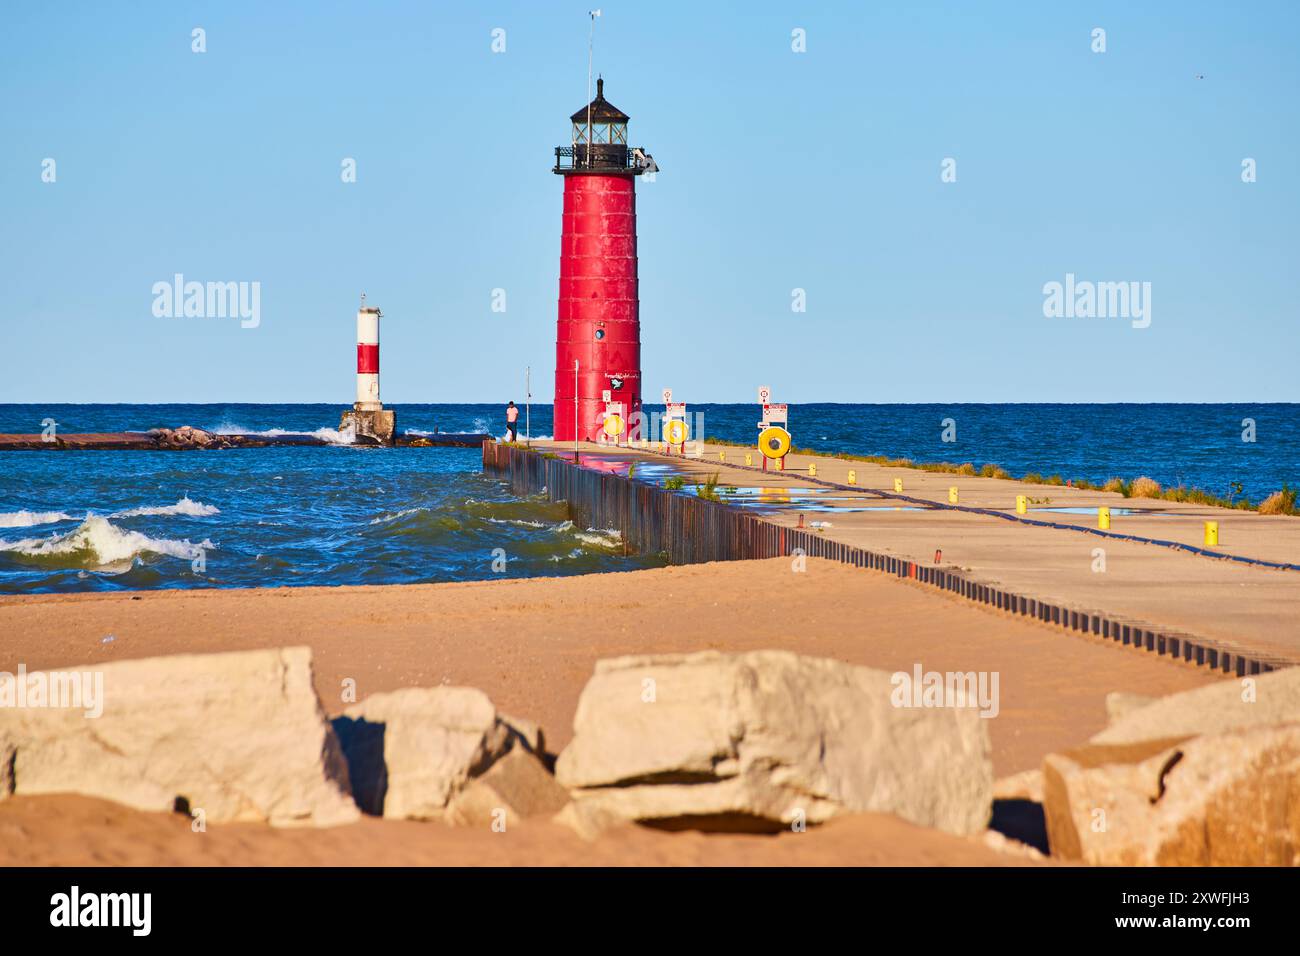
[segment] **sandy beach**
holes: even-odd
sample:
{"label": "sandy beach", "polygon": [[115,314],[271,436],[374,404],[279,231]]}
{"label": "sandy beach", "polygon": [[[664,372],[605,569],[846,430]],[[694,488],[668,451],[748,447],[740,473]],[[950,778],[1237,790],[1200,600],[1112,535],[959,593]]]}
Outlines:
{"label": "sandy beach", "polygon": [[[331,716],[343,710],[342,682],[354,679],[359,697],[403,687],[457,685],[483,689],[501,711],[540,722],[550,755],[569,743],[578,696],[598,659],[645,652],[781,649],[887,670],[997,670],[1001,676],[1001,712],[988,722],[997,777],[1037,768],[1047,753],[1083,743],[1107,724],[1105,696],[1114,691],[1160,696],[1213,683],[1219,675],[933,593],[915,583],[815,559],[799,574],[787,559],[710,564],[568,578],[399,586],[53,595],[0,598],[0,633],[6,635],[0,669],[48,669],[170,654],[307,645],[313,649],[316,690]],[[673,833],[626,826],[589,843],[551,821],[530,821],[507,835],[451,828],[441,824],[365,819],[357,824],[306,833],[245,824],[212,826],[195,835],[183,816],[143,813],[80,796],[19,797],[0,803],[0,863],[272,864],[818,864],[975,865],[1028,862],[1025,855],[998,851],[982,840],[920,829],[888,815],[860,814],[800,833],[767,837]],[[597,614],[605,626],[596,633],[573,626],[577,614]]]}

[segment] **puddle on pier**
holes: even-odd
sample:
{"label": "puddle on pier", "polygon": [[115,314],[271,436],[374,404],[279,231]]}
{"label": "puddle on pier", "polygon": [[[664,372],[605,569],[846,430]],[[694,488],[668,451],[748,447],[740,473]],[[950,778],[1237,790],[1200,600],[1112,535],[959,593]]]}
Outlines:
{"label": "puddle on pier", "polygon": [[[864,498],[844,494],[835,489],[803,487],[726,486],[719,484],[715,490],[721,500],[730,504],[757,510],[775,510],[788,509],[816,513],[844,513],[890,511],[917,511],[930,510],[921,506],[905,505],[863,505]],[[687,486],[698,494],[700,486]],[[843,506],[838,502],[852,502]]]}
{"label": "puddle on pier", "polygon": [[[759,511],[795,510],[813,513],[841,513],[892,511],[923,511],[932,509],[914,505],[861,505],[865,498],[844,493],[841,489],[804,486],[734,486],[720,483],[714,487],[718,498],[726,503]],[[630,476],[633,480],[660,486],[669,478],[680,477],[686,480],[679,493],[698,495],[708,473],[684,471],[675,464],[637,460],[633,469],[631,459],[585,452],[581,458],[584,467],[624,477]]]}
{"label": "puddle on pier", "polygon": [[[1060,506],[1058,507],[1037,507],[1028,509],[1032,512],[1036,513],[1040,512],[1077,515],[1097,516],[1097,507],[1084,507]],[[1140,516],[1174,516],[1171,512],[1155,509],[1139,509],[1116,507],[1110,507],[1110,513],[1112,517]]]}

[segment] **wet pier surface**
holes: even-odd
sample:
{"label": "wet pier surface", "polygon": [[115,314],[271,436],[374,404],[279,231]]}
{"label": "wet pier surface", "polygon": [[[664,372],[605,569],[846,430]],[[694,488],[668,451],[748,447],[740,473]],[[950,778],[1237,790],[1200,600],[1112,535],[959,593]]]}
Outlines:
{"label": "wet pier surface", "polygon": [[[161,429],[146,432],[72,433],[47,436],[40,434],[0,434],[0,450],[56,451],[63,450],[128,450],[163,451],[300,446],[315,447],[335,445],[340,443],[309,435],[290,434],[275,436],[252,434],[222,434],[180,429]],[[492,436],[478,433],[436,433],[427,435],[398,435],[391,447],[478,447]],[[357,440],[358,445],[375,443]]]}

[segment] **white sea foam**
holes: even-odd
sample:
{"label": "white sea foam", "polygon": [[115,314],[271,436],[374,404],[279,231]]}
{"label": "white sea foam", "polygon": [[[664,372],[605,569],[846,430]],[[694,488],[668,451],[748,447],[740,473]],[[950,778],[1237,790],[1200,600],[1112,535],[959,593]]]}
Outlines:
{"label": "white sea foam", "polygon": [[[405,428],[402,433],[408,436],[419,437],[434,437],[441,434],[449,434],[444,431],[433,431],[414,428]],[[471,427],[473,433],[492,434],[486,422],[478,418]],[[553,436],[547,435],[532,435],[531,439],[536,441],[551,440]],[[495,437],[503,441],[507,440],[509,436],[508,431],[503,431],[501,435]],[[524,440],[522,433],[519,440]]]}
{"label": "white sea foam", "polygon": [[598,529],[590,528],[585,532],[574,532],[577,539],[586,545],[608,549],[618,548],[622,546],[623,540],[620,532],[616,529]]}
{"label": "white sea foam", "polygon": [[547,560],[558,563],[567,559],[575,559],[583,557],[584,553],[581,548],[571,550],[567,555],[551,555]]}
{"label": "white sea foam", "polygon": [[427,511],[428,508],[416,507],[402,510],[395,513],[385,514],[371,520],[369,524],[374,525],[397,520],[417,513],[423,511]]}
{"label": "white sea foam", "polygon": [[[307,433],[314,437],[332,444],[343,445],[352,445],[355,441],[355,429],[350,427],[342,430],[329,428],[323,428]],[[284,434],[302,434],[293,432],[284,432]]]}
{"label": "white sea foam", "polygon": [[231,435],[243,435],[258,434],[257,432],[247,429],[242,426],[226,421],[222,421],[224,422],[209,430],[216,434]]}
{"label": "white sea foam", "polygon": [[66,560],[71,566],[87,567],[119,573],[129,569],[135,558],[145,554],[157,554],[192,560],[205,551],[217,547],[207,539],[198,544],[163,538],[154,538],[139,532],[122,530],[103,517],[88,514],[84,521],[72,531],[43,538],[32,538],[0,543],[0,550],[40,559]]}
{"label": "white sea foam", "polygon": [[538,529],[546,527],[546,523],[544,522],[525,519],[502,519],[489,517],[487,520],[492,523]]}
{"label": "white sea foam", "polygon": [[25,510],[14,512],[0,513],[0,528],[9,528],[28,527],[59,522],[59,521],[72,520],[72,516],[62,512],[36,512]]}
{"label": "white sea foam", "polygon": [[415,428],[408,428],[403,430],[404,435],[416,437],[433,437],[444,434],[453,434],[456,432],[449,433],[444,430],[427,430]]}
{"label": "white sea foam", "polygon": [[589,546],[611,549],[622,547],[623,541],[621,534],[617,529],[605,529],[587,528],[585,532],[576,529],[572,521],[567,520],[556,526],[555,531],[572,533],[577,540]]}
{"label": "white sea foam", "polygon": [[[181,515],[197,517],[206,517],[221,513],[217,507],[192,500],[185,495],[173,505],[159,506],[144,506],[111,513],[108,518],[121,518],[141,516],[158,516]],[[29,527],[63,521],[74,520],[73,516],[63,512],[37,512],[21,510],[16,512],[0,513],[0,528],[12,528]]]}
{"label": "white sea foam", "polygon": [[185,496],[172,505],[162,506],[148,506],[124,510],[110,514],[110,518],[120,518],[140,516],[153,516],[182,515],[196,517],[203,517],[215,515],[221,513],[217,507],[192,500]]}
{"label": "white sea foam", "polygon": [[355,429],[349,428],[341,430],[327,427],[309,431],[290,430],[275,428],[260,430],[252,430],[233,423],[224,422],[211,431],[220,435],[241,435],[273,438],[289,436],[302,437],[312,437],[331,444],[350,445],[355,442]]}

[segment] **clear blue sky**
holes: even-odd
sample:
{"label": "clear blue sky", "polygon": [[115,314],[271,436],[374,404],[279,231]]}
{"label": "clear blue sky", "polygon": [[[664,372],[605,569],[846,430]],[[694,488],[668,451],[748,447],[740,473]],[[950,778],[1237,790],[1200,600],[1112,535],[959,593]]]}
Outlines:
{"label": "clear blue sky", "polygon": [[[1295,401],[1300,285],[1300,3],[1212,3],[695,3],[592,0],[600,4],[595,61],[611,101],[631,115],[630,139],[652,151],[663,172],[638,186],[643,366],[647,396],[670,384],[685,401],[751,401],[760,383],[787,401]],[[0,401],[351,401],[357,294],[383,308],[383,396],[387,402],[521,400],[524,366],[532,364],[535,400],[548,402],[552,389],[562,181],[550,173],[554,146],[568,141],[567,116],[585,103],[587,20],[584,3],[46,2],[8,5],[0,38],[0,268],[4,301]],[[242,330],[234,320],[154,318],[152,284],[179,272],[189,279],[261,282],[261,327]],[[1042,286],[1070,272],[1085,280],[1152,282],[1152,322],[1044,318]],[[340,182],[342,158],[357,159],[358,183]],[[1258,161],[1258,183],[1241,183],[1242,158]],[[944,157],[957,159],[957,183],[939,181]],[[192,28],[206,29],[207,53],[191,53]],[[1093,27],[1107,30],[1107,53],[1091,52]],[[790,311],[793,288],[806,289],[807,313]],[[57,183],[40,182],[45,157],[57,160]],[[806,29],[807,53],[791,52],[792,29]],[[507,290],[507,312],[491,312],[492,289]],[[490,50],[495,27],[506,30],[506,53]]]}

